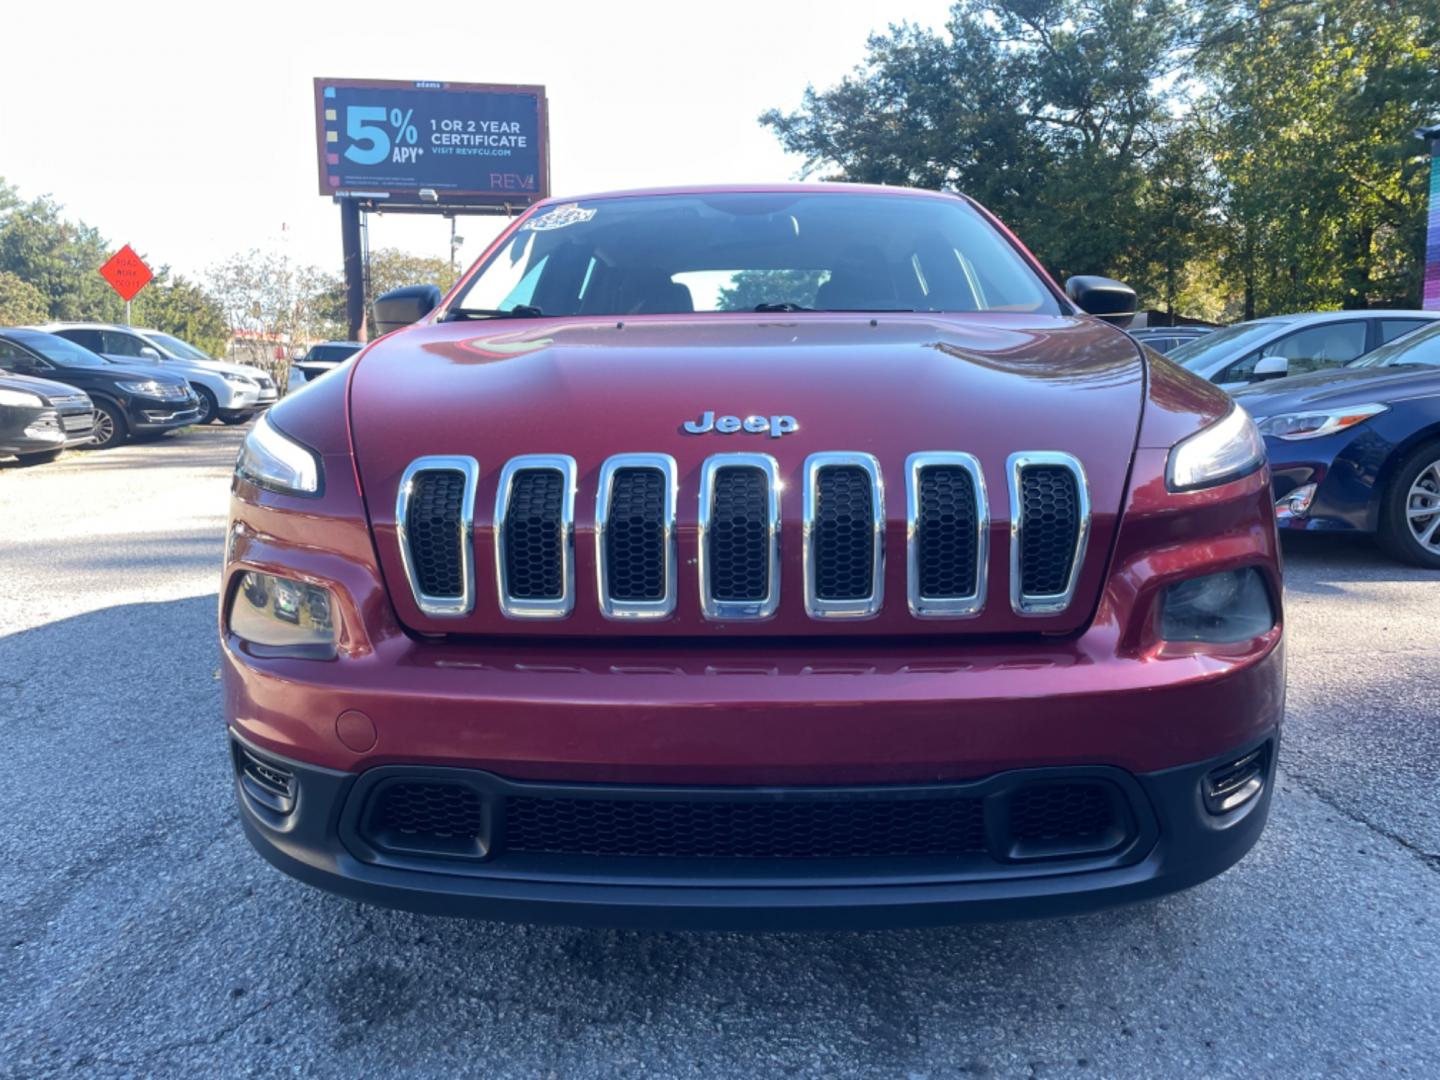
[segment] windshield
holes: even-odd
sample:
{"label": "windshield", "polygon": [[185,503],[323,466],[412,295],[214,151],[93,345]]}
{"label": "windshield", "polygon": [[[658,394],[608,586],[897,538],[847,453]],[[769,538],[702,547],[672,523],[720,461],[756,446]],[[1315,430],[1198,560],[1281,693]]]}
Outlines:
{"label": "windshield", "polygon": [[197,348],[182,340],[169,334],[151,331],[144,331],[143,336],[154,343],[158,344],[166,351],[183,359],[207,361],[213,361],[213,358]]}
{"label": "windshield", "polygon": [[1229,359],[1244,351],[1246,347],[1261,340],[1289,323],[1284,320],[1266,320],[1240,323],[1205,334],[1183,344],[1168,354],[1168,359],[1190,370],[1199,372],[1208,369],[1212,363]]}
{"label": "windshield", "polygon": [[1352,368],[1363,368],[1414,365],[1440,366],[1440,320],[1380,347],[1346,366]]}
{"label": "windshield", "polygon": [[824,310],[848,311],[1003,311],[1060,313],[1059,302],[1011,244],[974,209],[958,199],[867,194],[785,192],[604,198],[544,208],[521,226],[481,269],[448,312],[450,318],[507,315],[614,316],[700,312]]}
{"label": "windshield", "polygon": [[102,368],[109,365],[109,361],[85,348],[57,335],[36,331],[10,331],[13,338],[24,346],[59,366],[69,367]]}

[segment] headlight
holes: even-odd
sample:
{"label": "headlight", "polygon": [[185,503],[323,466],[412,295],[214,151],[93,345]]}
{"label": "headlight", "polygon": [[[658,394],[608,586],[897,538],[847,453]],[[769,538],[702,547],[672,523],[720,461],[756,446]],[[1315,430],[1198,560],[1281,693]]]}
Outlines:
{"label": "headlight", "polygon": [[244,388],[253,388],[257,386],[256,382],[244,376],[231,374],[224,374],[222,377],[227,383]]}
{"label": "headlight", "polygon": [[1259,423],[1260,434],[1290,441],[1317,438],[1350,428],[1388,409],[1387,405],[1379,403],[1366,404],[1312,412],[1280,414],[1263,420]]}
{"label": "headlight", "polygon": [[294,655],[329,657],[334,655],[336,637],[332,614],[331,595],[327,589],[291,579],[257,572],[246,572],[232,600],[229,622],[231,632],[249,644],[286,651]]}
{"label": "headlight", "polygon": [[1176,492],[1213,486],[1241,477],[1261,467],[1265,461],[1264,442],[1244,408],[1235,405],[1224,418],[1177,444],[1170,452],[1167,474],[1167,487]]}
{"label": "headlight", "polygon": [[1161,637],[1168,641],[1195,641],[1217,643],[1232,643],[1250,640],[1270,630],[1275,621],[1267,588],[1259,571],[1253,568],[1211,574],[1169,585],[1162,594]]}
{"label": "headlight", "polygon": [[236,475],[264,488],[286,494],[314,495],[319,493],[321,482],[320,464],[315,454],[276,429],[267,416],[262,416],[255,424],[242,445],[235,468]]}
{"label": "headlight", "polygon": [[123,390],[136,395],[158,398],[164,396],[164,388],[161,383],[153,380],[132,382],[118,382],[117,386]]}
{"label": "headlight", "polygon": [[0,406],[25,407],[43,407],[46,403],[39,395],[16,390],[0,388]]}

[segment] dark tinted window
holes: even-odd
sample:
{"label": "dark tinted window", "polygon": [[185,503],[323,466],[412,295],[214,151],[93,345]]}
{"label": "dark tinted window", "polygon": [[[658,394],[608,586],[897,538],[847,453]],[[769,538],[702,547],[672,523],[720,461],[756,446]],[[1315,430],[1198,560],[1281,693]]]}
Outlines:
{"label": "dark tinted window", "polygon": [[141,348],[146,344],[136,335],[107,329],[103,334],[104,348],[98,351],[111,355],[135,357],[141,357]]}
{"label": "dark tinted window", "polygon": [[540,308],[544,314],[601,316],[755,310],[759,304],[793,304],[823,310],[1012,311],[1059,313],[1059,303],[1010,243],[969,205],[955,198],[839,193],[781,192],[625,197],[546,207],[524,222],[471,281],[455,307],[511,311],[518,303]]}
{"label": "dark tinted window", "polygon": [[93,352],[103,352],[104,348],[101,331],[93,329],[70,328],[56,331],[56,335],[73,342]]}
{"label": "dark tinted window", "polygon": [[1426,325],[1428,320],[1408,319],[1383,319],[1379,321],[1381,343],[1388,343],[1414,331]]}
{"label": "dark tinted window", "polygon": [[61,367],[105,368],[110,366],[103,357],[61,336],[40,331],[14,330],[8,334],[22,346]]}
{"label": "dark tinted window", "polygon": [[0,337],[0,370],[15,373],[25,373],[35,371],[44,367],[35,357],[19,346]]}

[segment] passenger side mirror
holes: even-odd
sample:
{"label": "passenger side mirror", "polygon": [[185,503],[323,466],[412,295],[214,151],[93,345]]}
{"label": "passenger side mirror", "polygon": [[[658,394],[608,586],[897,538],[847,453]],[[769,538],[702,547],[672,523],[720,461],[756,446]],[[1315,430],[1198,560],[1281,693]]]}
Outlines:
{"label": "passenger side mirror", "polygon": [[1090,275],[1071,276],[1065,283],[1065,292],[1081,310],[1119,327],[1127,327],[1135,315],[1137,303],[1135,291],[1122,283],[1105,277]]}
{"label": "passenger side mirror", "polygon": [[162,357],[158,350],[148,346],[144,346],[139,349],[138,356],[141,358],[152,361],[162,361]]}
{"label": "passenger side mirror", "polygon": [[1260,358],[1255,365],[1252,372],[1252,376],[1255,381],[1261,381],[1286,377],[1289,372],[1289,358],[1279,355],[1268,355]]}
{"label": "passenger side mirror", "polygon": [[378,333],[384,334],[413,324],[435,309],[443,298],[440,290],[435,285],[413,285],[392,290],[376,298],[373,305],[374,317]]}

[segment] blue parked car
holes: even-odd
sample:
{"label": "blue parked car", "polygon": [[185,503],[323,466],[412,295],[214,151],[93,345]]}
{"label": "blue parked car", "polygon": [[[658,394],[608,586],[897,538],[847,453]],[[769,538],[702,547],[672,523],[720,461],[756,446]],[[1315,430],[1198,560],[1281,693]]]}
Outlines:
{"label": "blue parked car", "polygon": [[1267,441],[1280,528],[1322,531],[1357,531],[1375,534],[1384,549],[1398,559],[1440,571],[1440,324],[1432,324],[1376,350],[1345,368],[1312,373],[1240,390],[1233,395],[1252,416]]}

